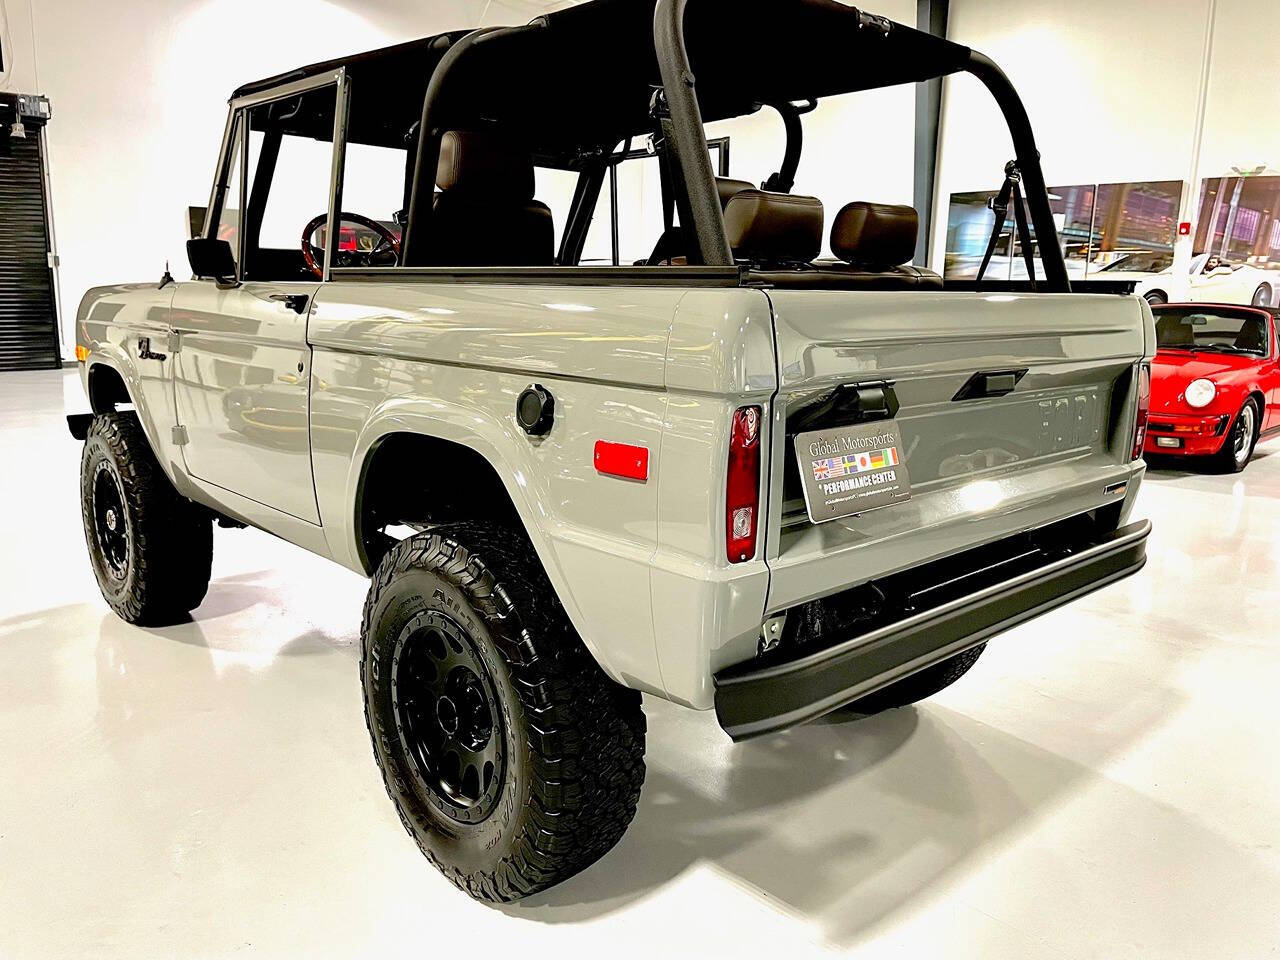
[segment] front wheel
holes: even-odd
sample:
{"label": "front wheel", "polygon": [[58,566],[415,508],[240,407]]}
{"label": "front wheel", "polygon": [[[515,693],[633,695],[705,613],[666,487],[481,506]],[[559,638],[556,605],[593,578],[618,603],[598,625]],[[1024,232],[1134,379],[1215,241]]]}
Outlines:
{"label": "front wheel", "polygon": [[1258,430],[1258,413],[1254,400],[1247,400],[1238,413],[1219,452],[1215,458],[1215,464],[1221,472],[1232,473],[1240,472],[1246,467],[1254,452]]}
{"label": "front wheel", "polygon": [[123,621],[157,627],[180,621],[201,603],[209,586],[213,545],[211,514],[177,494],[160,466],[134,413],[113,413],[93,417],[82,452],[81,473],[82,521],[93,570],[104,599]]}
{"label": "front wheel", "polygon": [[1269,285],[1265,284],[1261,284],[1255,291],[1251,300],[1251,304],[1255,306],[1270,306],[1272,293]]}
{"label": "front wheel", "polygon": [[384,783],[405,827],[425,855],[451,882],[479,901],[511,902],[563,881],[601,858],[621,837],[634,815],[644,776],[645,722],[639,693],[617,685],[603,673],[572,628],[532,550],[520,533],[482,525],[456,525],[403,540],[383,558],[371,585],[363,617],[361,671],[366,720]]}

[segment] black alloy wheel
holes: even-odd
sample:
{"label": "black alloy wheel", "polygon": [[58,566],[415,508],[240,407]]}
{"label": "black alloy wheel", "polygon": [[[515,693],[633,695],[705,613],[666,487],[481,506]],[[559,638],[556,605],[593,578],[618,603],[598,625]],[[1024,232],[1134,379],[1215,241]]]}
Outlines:
{"label": "black alloy wheel", "polygon": [[505,771],[505,741],[494,685],[472,639],[458,623],[439,611],[423,610],[404,625],[394,647],[391,682],[396,729],[409,762],[420,798],[457,823],[481,822],[491,814],[500,792]]}
{"label": "black alloy wheel", "polygon": [[117,581],[125,581],[129,570],[130,552],[129,540],[130,524],[128,512],[125,507],[120,480],[111,462],[103,458],[97,464],[92,484],[91,505],[93,517],[93,527],[107,572]]}

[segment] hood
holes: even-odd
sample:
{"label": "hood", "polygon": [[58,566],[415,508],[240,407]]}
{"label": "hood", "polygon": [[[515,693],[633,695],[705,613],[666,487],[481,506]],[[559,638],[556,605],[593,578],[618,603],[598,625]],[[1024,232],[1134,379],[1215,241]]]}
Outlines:
{"label": "hood", "polygon": [[1151,370],[1153,385],[1159,380],[1175,380],[1184,385],[1196,379],[1208,377],[1219,381],[1222,377],[1253,368],[1262,358],[1252,356],[1221,354],[1204,351],[1193,353],[1186,351],[1158,351],[1152,362]]}

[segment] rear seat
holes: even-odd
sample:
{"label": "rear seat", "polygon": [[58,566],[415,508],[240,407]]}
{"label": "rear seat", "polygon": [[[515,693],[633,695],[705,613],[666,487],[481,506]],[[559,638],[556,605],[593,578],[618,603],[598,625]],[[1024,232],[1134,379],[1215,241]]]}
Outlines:
{"label": "rear seat", "polygon": [[[752,211],[745,203],[738,212],[749,224],[731,222],[731,215],[740,198],[759,190],[735,195],[726,212],[726,226],[735,255],[762,265],[752,271],[754,277],[781,287],[809,287],[884,290],[913,289],[942,289],[942,280],[935,272],[909,265],[914,253],[918,229],[918,215],[911,206],[855,202],[846,205],[836,216],[831,233],[831,249],[839,261],[814,261],[821,245],[821,204],[817,199],[776,194],[766,196],[801,201],[801,208],[811,211],[806,217],[798,217],[798,207],[788,217],[781,214],[788,207],[771,201]],[[816,232],[811,210],[817,205]],[[772,232],[778,235],[766,241],[762,236]],[[752,241],[740,247],[744,236]]]}

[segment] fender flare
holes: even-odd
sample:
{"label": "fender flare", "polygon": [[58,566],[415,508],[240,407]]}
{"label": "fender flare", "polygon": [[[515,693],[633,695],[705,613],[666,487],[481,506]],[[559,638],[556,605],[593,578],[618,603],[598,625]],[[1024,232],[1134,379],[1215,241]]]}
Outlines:
{"label": "fender flare", "polygon": [[152,411],[147,404],[141,404],[136,400],[141,394],[141,387],[135,367],[127,353],[120,345],[106,341],[99,341],[93,347],[85,365],[84,383],[87,394],[91,377],[95,368],[104,367],[114,372],[121,380],[151,450],[162,470],[178,492],[189,499],[197,499],[180,464],[175,462],[171,443],[164,437]]}
{"label": "fender flare", "polygon": [[[347,565],[369,571],[359,532],[361,493],[374,450],[383,439],[394,434],[412,434],[446,440],[472,450],[488,463],[500,480],[571,623],[599,665],[616,681],[626,682],[585,630],[585,618],[573,595],[568,578],[558,560],[554,539],[545,531],[543,523],[552,516],[549,492],[538,489],[540,472],[536,471],[528,438],[511,423],[506,423],[479,409],[444,400],[414,396],[398,396],[383,401],[366,419],[352,452],[343,502],[347,507],[345,542],[342,546],[355,563]],[[521,458],[522,449],[529,454]]]}

